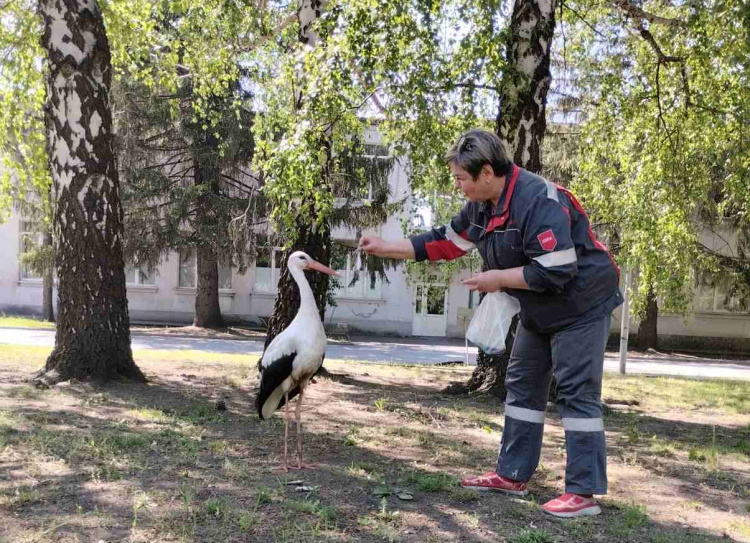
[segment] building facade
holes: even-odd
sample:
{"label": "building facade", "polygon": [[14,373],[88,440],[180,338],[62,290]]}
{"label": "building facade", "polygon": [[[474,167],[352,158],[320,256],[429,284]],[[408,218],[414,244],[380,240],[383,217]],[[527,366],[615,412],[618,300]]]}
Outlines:
{"label": "building facade", "polygon": [[[409,280],[403,266],[387,272],[388,281],[381,281],[376,274],[357,270],[351,254],[336,265],[342,276],[335,298],[337,305],[328,307],[325,316],[326,325],[346,324],[350,332],[404,336],[437,336],[462,337],[472,312],[469,292],[459,281],[470,273],[464,270],[447,282],[420,282]],[[662,346],[700,350],[726,350],[750,352],[750,314],[736,310],[736,302],[724,294],[720,287],[707,282],[698,289],[694,303],[694,312],[688,317],[665,315],[659,316],[658,329]],[[133,323],[183,324],[193,322],[197,276],[195,254],[173,252],[165,256],[160,266],[154,270],[127,268],[126,275],[130,316]],[[33,243],[42,242],[31,222],[15,214],[5,223],[0,225],[0,244],[3,248],[0,264],[0,312],[11,314],[42,314],[42,280],[20,263],[20,256]],[[263,324],[273,311],[280,268],[280,248],[264,250],[243,275],[229,268],[220,268],[220,304],[224,318]],[[404,167],[397,160],[388,178],[391,199],[409,198],[408,176]],[[362,234],[373,234],[389,239],[402,237],[401,221],[408,217],[403,214],[393,216],[377,229]],[[618,334],[621,322],[621,307],[613,313],[612,332]],[[335,238],[353,240],[355,234],[341,230],[333,233]],[[637,330],[637,320],[631,319],[631,334]]]}

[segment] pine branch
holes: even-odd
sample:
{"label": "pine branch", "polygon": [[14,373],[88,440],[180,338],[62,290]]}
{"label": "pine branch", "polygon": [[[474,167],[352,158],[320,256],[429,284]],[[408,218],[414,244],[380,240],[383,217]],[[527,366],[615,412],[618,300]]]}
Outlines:
{"label": "pine branch", "polygon": [[262,179],[255,174],[249,171],[246,171],[240,167],[237,167],[237,171],[243,175],[251,178],[260,183],[262,183]]}
{"label": "pine branch", "polygon": [[195,168],[192,164],[176,173],[170,172],[164,177],[172,179],[179,179],[177,180],[186,179],[192,179],[192,176],[188,174]]}
{"label": "pine branch", "polygon": [[178,132],[174,128],[170,128],[165,131],[161,133],[154,135],[142,140],[139,140],[139,143],[143,145],[150,143],[160,138],[165,137],[170,134],[175,134]]}
{"label": "pine branch", "polygon": [[171,162],[152,164],[147,166],[139,167],[138,170],[146,170],[161,169],[168,166],[175,165],[191,160],[192,160],[189,156],[187,159]]}
{"label": "pine branch", "polygon": [[139,212],[152,211],[157,211],[162,208],[173,204],[175,202],[171,201],[164,202],[150,206],[144,206],[132,209],[125,213],[126,217],[136,216]]}
{"label": "pine branch", "polygon": [[226,174],[222,173],[220,175],[223,180],[234,187],[239,189],[243,191],[249,195],[249,196],[253,196],[257,189],[255,187],[246,184],[241,181],[230,176]]}

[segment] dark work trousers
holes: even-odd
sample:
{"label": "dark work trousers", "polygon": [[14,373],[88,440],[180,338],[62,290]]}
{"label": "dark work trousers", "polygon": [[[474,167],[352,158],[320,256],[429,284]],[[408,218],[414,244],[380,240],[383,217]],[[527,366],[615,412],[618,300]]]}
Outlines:
{"label": "dark work trousers", "polygon": [[606,449],[601,406],[601,391],[604,353],[611,321],[611,314],[594,313],[585,315],[564,329],[550,334],[540,334],[526,329],[519,323],[506,377],[507,395],[505,409],[505,423],[496,470],[499,475],[520,481],[528,481],[539,463],[548,393],[552,373],[557,379],[557,408],[565,430],[567,459],[565,485],[566,491],[581,494],[607,494]]}

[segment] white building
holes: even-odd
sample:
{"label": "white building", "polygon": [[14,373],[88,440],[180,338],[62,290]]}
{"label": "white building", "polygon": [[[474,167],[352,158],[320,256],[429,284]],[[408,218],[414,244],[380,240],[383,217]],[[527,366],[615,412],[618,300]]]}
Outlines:
{"label": "white building", "polygon": [[[346,323],[351,331],[402,336],[440,336],[463,337],[469,303],[469,293],[459,280],[469,274],[466,270],[448,284],[408,282],[403,267],[387,272],[389,283],[382,282],[373,274],[362,273],[353,285],[354,262],[341,269],[343,286],[336,295],[337,305],[326,310],[326,324]],[[169,253],[156,271],[127,268],[127,288],[131,320],[136,323],[189,323],[193,320],[196,289],[196,264],[194,256]],[[659,317],[658,330],[663,346],[701,349],[727,349],[750,352],[750,314],[731,311],[720,288],[707,286],[699,290],[695,303],[695,312],[688,317],[664,315]],[[259,323],[272,314],[279,272],[279,250],[260,256],[243,276],[227,268],[220,270],[220,304],[223,316]],[[7,223],[0,225],[0,245],[4,248],[0,266],[0,312],[16,314],[40,314],[42,302],[41,279],[33,276],[18,260],[29,239],[36,237],[29,222],[13,214]],[[392,198],[400,199],[410,194],[406,171],[397,162],[389,177]],[[400,216],[394,216],[374,231],[365,233],[392,239],[401,237]],[[614,312],[612,332],[619,333],[621,312],[619,308]],[[334,237],[353,239],[352,233],[334,231]],[[631,332],[637,331],[637,322],[631,322]]]}

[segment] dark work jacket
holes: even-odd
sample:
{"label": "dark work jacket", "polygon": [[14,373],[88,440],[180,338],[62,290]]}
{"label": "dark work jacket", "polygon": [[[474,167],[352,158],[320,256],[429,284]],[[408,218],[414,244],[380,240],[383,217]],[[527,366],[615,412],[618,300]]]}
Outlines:
{"label": "dark work jacket", "polygon": [[561,187],[514,165],[497,205],[493,207],[492,202],[468,203],[448,224],[411,238],[417,260],[449,260],[459,257],[476,248],[480,253],[487,269],[504,269],[523,267],[523,275],[531,290],[519,289],[504,289],[519,300],[521,307],[521,321],[527,329],[541,333],[552,333],[572,323],[588,312],[607,314],[623,302],[619,287],[619,269],[603,244],[597,240],[584,210],[572,194]]}

